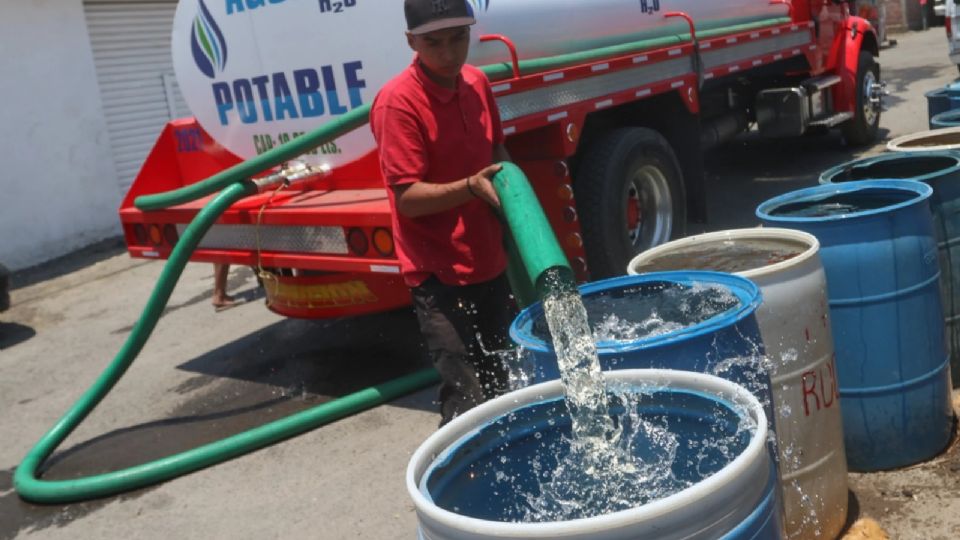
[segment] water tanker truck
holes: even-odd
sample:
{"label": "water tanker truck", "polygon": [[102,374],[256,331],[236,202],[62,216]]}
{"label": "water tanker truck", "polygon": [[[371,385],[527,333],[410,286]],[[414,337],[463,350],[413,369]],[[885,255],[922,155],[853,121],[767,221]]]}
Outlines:
{"label": "water tanker truck", "polygon": [[[687,220],[706,221],[706,189],[701,153],[755,126],[764,137],[795,137],[813,130],[840,128],[849,144],[867,144],[877,137],[883,87],[879,79],[878,38],[869,22],[851,14],[851,3],[831,0],[469,0],[478,23],[472,28],[470,64],[480,66],[491,80],[510,155],[527,176],[579,280],[623,274],[628,261],[640,251],[683,235]],[[295,179],[285,190],[266,190],[235,203],[208,232],[190,260],[255,266],[264,282],[269,309],[290,317],[327,318],[385,311],[410,303],[393,250],[390,209],[379,170],[374,140],[363,116],[381,86],[411,62],[401,2],[376,0],[181,0],[176,11],[172,39],[175,78],[194,117],[173,120],[163,130],[121,206],[120,215],[129,252],[133,257],[166,259],[180,235],[210,197],[159,207],[134,203],[147,196],[191,186],[293,148],[299,141],[314,141],[297,155],[249,176]],[[331,125],[332,135],[310,139],[312,133]]]}

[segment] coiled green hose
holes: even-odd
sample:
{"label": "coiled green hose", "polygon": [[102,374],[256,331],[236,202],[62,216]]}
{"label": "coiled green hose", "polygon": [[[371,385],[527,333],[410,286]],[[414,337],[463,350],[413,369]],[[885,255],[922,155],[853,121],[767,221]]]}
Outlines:
{"label": "coiled green hose", "polygon": [[231,184],[203,208],[181,236],[165,265],[143,312],[120,351],[96,381],[52,428],[37,443],[17,468],[14,477],[14,487],[23,499],[38,503],[68,503],[125,492],[169,479],[230,459],[433,384],[439,379],[434,369],[427,369],[369,388],[233,436],[164,458],[118,471],[70,480],[48,481],[37,478],[39,467],[100,402],[119,380],[139,353],[155,327],[190,256],[206,232],[223,212],[235,202],[256,190],[249,181]]}

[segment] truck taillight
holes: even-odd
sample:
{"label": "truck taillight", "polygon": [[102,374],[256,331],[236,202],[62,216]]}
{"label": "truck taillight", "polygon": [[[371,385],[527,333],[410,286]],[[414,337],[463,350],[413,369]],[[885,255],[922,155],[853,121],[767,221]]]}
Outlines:
{"label": "truck taillight", "polygon": [[352,228],[348,230],[347,237],[347,243],[350,251],[356,255],[361,256],[365,255],[368,249],[369,245],[368,239],[362,230],[358,228]]}
{"label": "truck taillight", "polygon": [[172,247],[176,245],[178,241],[179,237],[176,228],[173,224],[166,224],[163,228],[163,234],[164,238],[168,244]]}
{"label": "truck taillight", "polygon": [[133,233],[135,240],[138,245],[146,245],[149,241],[146,227],[142,224],[135,224],[133,227]]}
{"label": "truck taillight", "polygon": [[389,230],[382,228],[378,228],[374,230],[372,235],[373,245],[378,254],[384,257],[388,257],[394,255],[394,245],[392,235]]}
{"label": "truck taillight", "polygon": [[944,18],[945,26],[945,31],[948,38],[948,39],[952,38],[952,18],[948,16]]}
{"label": "truck taillight", "polygon": [[163,239],[161,228],[158,225],[154,224],[149,226],[149,237],[150,241],[153,245],[158,246],[162,243]]}

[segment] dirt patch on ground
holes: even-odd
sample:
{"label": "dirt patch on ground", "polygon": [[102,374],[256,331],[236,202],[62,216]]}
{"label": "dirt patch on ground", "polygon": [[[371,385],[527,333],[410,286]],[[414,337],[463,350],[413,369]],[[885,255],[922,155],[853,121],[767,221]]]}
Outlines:
{"label": "dirt patch on ground", "polygon": [[[960,445],[955,420],[952,440],[949,446],[934,458],[912,466],[889,471],[866,473],[849,473],[849,484],[851,495],[851,502],[848,520],[849,525],[861,518],[873,518],[893,538],[899,539],[948,540],[960,537],[960,526],[957,522],[957,517],[960,513]],[[959,393],[954,392],[954,407],[956,412]]]}

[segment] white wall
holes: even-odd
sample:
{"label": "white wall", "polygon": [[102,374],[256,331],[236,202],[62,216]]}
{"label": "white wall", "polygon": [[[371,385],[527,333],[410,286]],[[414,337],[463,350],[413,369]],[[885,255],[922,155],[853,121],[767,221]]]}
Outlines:
{"label": "white wall", "polygon": [[0,9],[0,189],[0,262],[14,270],[48,260],[120,232],[117,210],[121,197],[112,157],[81,0],[4,0]]}

